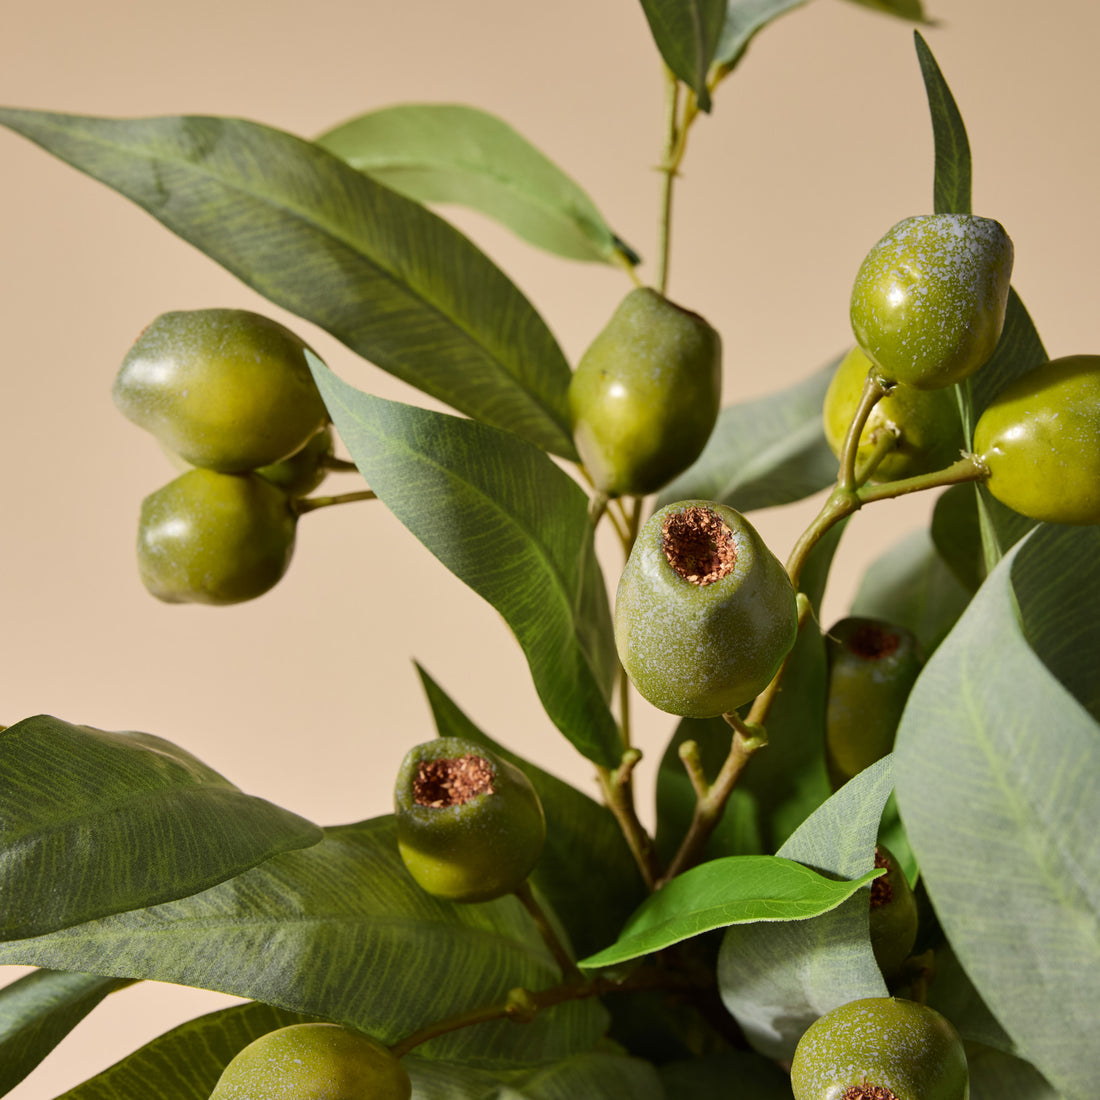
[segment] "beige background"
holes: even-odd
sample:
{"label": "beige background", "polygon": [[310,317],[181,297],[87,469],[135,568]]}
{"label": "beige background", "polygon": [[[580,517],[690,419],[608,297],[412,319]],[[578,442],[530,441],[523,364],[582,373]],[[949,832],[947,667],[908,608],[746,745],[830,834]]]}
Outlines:
{"label": "beige background", "polygon": [[[145,729],[178,741],[247,789],[327,824],[386,812],[393,772],[406,747],[433,735],[410,661],[417,657],[490,734],[587,788],[590,771],[542,716],[517,649],[497,616],[432,560],[378,504],[325,511],[304,520],[291,573],[270,596],[232,610],[165,606],[147,596],[135,576],[132,545],[139,499],[173,475],[153,442],[114,411],[108,392],[116,366],[141,327],[163,310],[221,306],[254,307],[288,319],[119,197],[4,131],[0,136],[0,311],[3,339],[3,568],[0,572],[0,724],[43,711],[99,727]],[[248,117],[309,136],[365,109],[410,100],[467,102],[497,111],[583,183],[622,236],[652,256],[662,90],[660,70],[638,3],[601,0],[424,2],[191,0],[184,6],[137,0],[6,2],[0,44],[0,102],[97,115],[218,113]],[[766,29],[695,132],[678,195],[671,296],[708,316],[724,336],[727,402],[759,394],[799,378],[848,345],[847,292],[863,252],[897,219],[931,209],[931,136],[909,27],[839,0],[817,0]],[[930,0],[943,25],[926,32],[968,121],[975,162],[975,210],[1002,220],[1016,242],[1016,284],[1053,355],[1098,351],[1096,256],[1100,254],[1098,98],[1094,54],[1100,19],[1093,0]],[[11,1096],[21,1100],[53,1096],[180,1020],[227,1002],[217,995],[148,984],[113,997]],[[628,287],[621,273],[544,257],[476,216],[457,219],[533,298],[574,360]],[[926,501],[883,505],[852,523],[824,619],[843,614],[859,567],[926,514]],[[293,321],[342,376],[387,397],[419,398],[310,326]],[[639,706],[644,814],[649,814],[653,765],[672,720]],[[766,538],[782,557],[809,513],[801,507],[759,517]],[[0,967],[0,983],[23,971]]]}

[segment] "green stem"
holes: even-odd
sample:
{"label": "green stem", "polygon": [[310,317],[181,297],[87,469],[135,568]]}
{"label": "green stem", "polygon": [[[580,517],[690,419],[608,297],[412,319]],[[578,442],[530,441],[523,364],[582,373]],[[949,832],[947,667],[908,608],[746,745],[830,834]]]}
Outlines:
{"label": "green stem", "polygon": [[321,497],[311,497],[300,499],[294,502],[294,509],[299,515],[325,507],[357,501],[378,499],[376,495],[372,490],[363,490],[337,495]]}
{"label": "green stem", "polygon": [[899,497],[928,489],[943,487],[966,482],[983,481],[989,476],[989,470],[977,455],[966,454],[949,467],[930,473],[878,484],[861,487],[857,493],[860,505]]}
{"label": "green stem", "polygon": [[357,472],[358,468],[355,463],[332,455],[326,455],[321,460],[320,465],[327,470],[335,472]]}
{"label": "green stem", "polygon": [[648,889],[653,890],[661,876],[654,843],[637,816],[633,796],[632,773],[642,754],[636,749],[630,748],[624,752],[621,764],[613,771],[604,767],[597,767],[597,775],[602,788],[606,804],[616,819],[630,848]]}
{"label": "green stem", "polygon": [[[772,705],[779,691],[794,650],[793,646],[785,657],[773,679],[765,689],[754,701],[745,723],[751,728],[761,728],[765,726]],[[797,617],[796,639],[812,615],[812,603],[806,594],[799,592],[796,597]]]}
{"label": "green stem", "polygon": [[532,918],[541,937],[553,956],[564,978],[570,981],[583,981],[583,977],[571,955],[562,943],[543,908],[535,896],[529,881],[527,879],[513,892]]}
{"label": "green stem", "polygon": [[662,174],[659,221],[658,226],[658,248],[656,278],[656,289],[664,296],[668,284],[671,235],[671,224],[674,180],[676,175],[676,164],[673,159],[679,136],[678,122],[680,93],[680,82],[670,69],[665,67],[666,91],[665,143],[659,170]]}
{"label": "green stem", "polygon": [[861,434],[875,405],[890,392],[891,386],[875,375],[873,368],[868,373],[860,399],[848,428],[839,458],[838,488],[847,491],[854,490],[858,484],[855,467]]}

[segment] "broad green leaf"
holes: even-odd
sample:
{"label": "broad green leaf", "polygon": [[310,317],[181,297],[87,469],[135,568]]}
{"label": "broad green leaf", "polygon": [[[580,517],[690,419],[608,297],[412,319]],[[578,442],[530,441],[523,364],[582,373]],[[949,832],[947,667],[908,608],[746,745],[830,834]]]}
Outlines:
{"label": "broad green leaf", "polygon": [[850,614],[881,619],[906,627],[916,635],[926,655],[931,654],[946,636],[967,605],[970,595],[939,555],[927,529],[919,529],[902,538],[877,559],[866,571],[851,607]]}
{"label": "broad green leaf", "polygon": [[[791,1100],[790,1077],[772,1061],[763,1058],[753,1051],[739,1051],[694,1058],[662,1065],[658,1071],[665,1089],[666,1100],[729,1100],[732,1096],[739,1100]],[[735,1082],[735,1091],[731,1091],[731,1084]]]}
{"label": "broad green leaf", "polygon": [[540,797],[547,820],[547,835],[544,851],[531,877],[536,887],[548,900],[568,931],[574,950],[581,955],[590,954],[615,938],[621,926],[645,896],[645,887],[621,830],[610,811],[579,790],[521,758],[483,733],[423,669],[417,666],[440,737],[463,737],[479,742],[518,767],[527,775]]}
{"label": "broad green leaf", "polygon": [[822,408],[825,392],[839,359],[790,388],[763,398],[724,408],[704,449],[694,464],[661,490],[656,506],[687,499],[704,499],[726,504],[742,512],[789,503],[804,498],[834,483],[837,475],[838,462],[826,443],[822,426]]}
{"label": "broad green leaf", "polygon": [[180,747],[147,733],[99,731],[45,715],[28,718],[0,732],[0,833],[0,938],[11,939],[39,935],[90,919],[195,894],[281,852],[318,843],[322,835],[319,827],[262,799],[247,795]]}
{"label": "broad green leaf", "polygon": [[538,694],[549,717],[585,756],[604,766],[615,766],[621,757],[620,733],[607,705],[616,661],[606,590],[595,554],[585,494],[549,457],[520,438],[476,422],[377,398],[354,389],[310,356],[315,377],[342,440],[371,487],[391,511],[443,564],[500,612],[524,649]]}
{"label": "broad green leaf", "polygon": [[[972,214],[971,199],[972,168],[969,142],[964,123],[954,98],[923,36],[918,32],[914,32],[914,40],[930,110],[933,129],[935,160],[934,185],[934,213]],[[918,13],[914,18],[919,18],[919,4],[914,0]],[[856,0],[865,3],[869,0]]]}
{"label": "broad green leaf", "polygon": [[695,92],[701,110],[709,111],[712,106],[707,84],[707,75],[718,45],[725,17],[727,0],[640,0],[656,44],[669,69]]}
{"label": "broad green leaf", "polygon": [[96,975],[45,970],[37,970],[0,989],[0,1095],[4,1095],[27,1076],[73,1028],[109,994],[129,984],[125,981]]}
{"label": "broad green leaf", "polygon": [[969,1074],[969,1100],[1060,1100],[1059,1095],[1035,1068],[1028,1063],[1000,1050],[969,1041],[965,1045]]}
{"label": "broad green leaf", "polygon": [[256,1003],[249,1003],[207,1014],[185,1023],[156,1038],[125,1058],[64,1094],[59,1100],[148,1100],[151,1090],[161,1100],[207,1100],[223,1069],[238,1052],[255,1039],[277,1028],[310,1021],[315,1018]]}
{"label": "broad green leaf", "polygon": [[797,862],[778,857],[749,855],[720,858],[697,866],[675,877],[656,893],[647,898],[629,920],[615,944],[580,961],[588,970],[609,967],[650,954],[714,929],[759,922],[786,922],[806,920],[836,908],[877,875],[874,870],[853,881],[837,881],[823,876]]}
{"label": "broad green leaf", "polygon": [[242,120],[200,117],[116,120],[0,108],[0,122],[126,196],[270,300],[320,326],[379,367],[474,418],[511,430],[553,453],[575,459],[566,400],[570,369],[544,321],[507,277],[457,230],[418,204],[373,181],[328,152],[288,133]]}
{"label": "broad green leaf", "polygon": [[732,70],[740,60],[753,36],[771,21],[788,11],[805,4],[808,0],[728,0],[724,23],[715,53],[714,64],[726,70]]}
{"label": "broad green leaf", "polygon": [[930,528],[930,534],[937,553],[963,587],[970,593],[975,592],[985,578],[985,572],[976,494],[978,489],[972,482],[952,486],[940,494],[936,502]]}
{"label": "broad green leaf", "polygon": [[980,589],[962,619],[925,668],[912,693],[897,738],[899,808],[938,916],[967,974],[1022,1053],[1067,1098],[1091,1097],[1100,1069],[1094,1022],[1100,995],[1100,726],[1032,650],[1016,604],[1021,597],[1033,621],[1046,619],[1040,634],[1059,628],[1072,635],[1083,618],[1096,618],[1095,566],[1085,565],[1078,598],[1065,604],[1066,583],[1051,580],[1061,572],[1076,573],[1096,552],[1096,530],[1041,526],[1009,552]]}
{"label": "broad green leaf", "polygon": [[[393,819],[387,817],[327,830],[320,845],[277,857],[205,892],[180,901],[112,916],[40,937],[0,944],[0,964],[32,964],[126,978],[146,978],[219,991],[354,1026],[389,1044],[430,1022],[502,1002],[513,987],[540,989],[558,982],[557,968],[527,912],[514,897],[469,906],[445,903],[422,892],[408,875],[398,853]],[[521,1028],[507,1020],[463,1028],[417,1049],[420,1054],[489,1067],[515,1067],[554,1061],[591,1048],[606,1024],[602,1008],[589,1000],[551,1008]]]}
{"label": "broad green leaf", "polygon": [[[869,938],[869,898],[862,890],[839,907],[818,918],[798,923],[741,926],[726,929],[717,966],[723,1004],[737,1019],[752,1046],[766,1056],[789,1062],[802,1032],[821,1014],[859,997],[886,995],[886,988],[872,954]],[[865,881],[873,867],[874,847],[882,811],[893,786],[892,757],[887,756],[858,775],[820,807],[780,849],[778,854],[842,879]]]}
{"label": "broad green leaf", "polygon": [[455,203],[496,219],[531,244],[568,258],[617,264],[639,262],[635,254],[614,234],[588,195],[565,173],[498,116],[469,106],[445,104],[402,104],[363,114],[322,134],[315,143],[392,189],[422,203]]}
{"label": "broad green leaf", "polygon": [[[499,1100],[665,1100],[657,1070],[647,1061],[604,1052],[588,1052],[551,1066],[504,1079],[505,1085],[498,1094]],[[451,1100],[451,1092],[442,1091],[423,1100]]]}
{"label": "broad green leaf", "polygon": [[928,1004],[951,1020],[964,1041],[971,1041],[995,1048],[1007,1054],[1016,1055],[1017,1051],[1014,1043],[990,1011],[959,962],[949,943],[942,943],[935,948],[935,976],[928,989]]}

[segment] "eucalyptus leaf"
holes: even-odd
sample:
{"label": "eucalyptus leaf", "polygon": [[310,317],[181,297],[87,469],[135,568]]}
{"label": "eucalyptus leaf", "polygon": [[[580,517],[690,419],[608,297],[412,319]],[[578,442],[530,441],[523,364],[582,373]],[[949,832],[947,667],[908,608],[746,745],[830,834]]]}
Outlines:
{"label": "eucalyptus leaf", "polygon": [[[886,987],[875,962],[869,939],[869,898],[862,890],[837,908],[806,922],[732,927],[724,935],[717,969],[722,1002],[737,1019],[752,1047],[766,1056],[789,1062],[802,1033],[815,1019],[835,1007],[861,997],[886,995]],[[780,849],[778,855],[843,879],[864,881],[873,868],[875,843],[882,812],[893,785],[893,759],[889,755],[858,774],[809,817]]]}
{"label": "eucalyptus leaf", "polygon": [[589,969],[609,967],[656,952],[693,937],[727,926],[764,922],[786,922],[806,920],[836,908],[877,875],[874,870],[853,881],[838,881],[825,877],[799,863],[780,857],[748,855],[714,859],[683,872],[646,900],[630,918],[616,943],[580,961],[580,965]]}
{"label": "eucalyptus leaf", "polygon": [[826,390],[840,358],[791,387],[759,399],[724,408],[707,443],[696,462],[661,490],[656,507],[680,500],[703,499],[726,504],[742,512],[794,502],[833,484],[839,466],[825,439],[822,423],[822,407]]}
{"label": "eucalyptus leaf", "polygon": [[963,587],[970,593],[975,592],[985,578],[979,517],[976,497],[977,487],[971,482],[952,486],[940,494],[936,502],[930,528],[931,538],[940,557]]}
{"label": "eucalyptus leaf", "polygon": [[852,0],[852,2],[879,12],[892,15],[909,20],[926,21],[922,6],[921,0]]}
{"label": "eucalyptus leaf", "polygon": [[612,940],[647,892],[621,830],[609,809],[570,785],[521,758],[483,733],[425,671],[417,667],[440,737],[462,737],[485,745],[498,755],[523,770],[538,793],[548,822],[544,850],[530,878],[566,927],[575,952],[588,955]]}
{"label": "eucalyptus leaf", "polygon": [[[541,989],[558,982],[558,969],[525,909],[513,896],[475,905],[452,905],[422,892],[407,873],[399,855],[392,817],[329,829],[320,845],[283,855],[188,899],[112,916],[40,937],[0,944],[0,964],[32,964],[126,978],[146,978],[219,991],[349,1025],[391,1043],[429,1023],[502,1002],[514,987]],[[605,1012],[593,1001],[576,1001],[546,1010],[521,1028],[506,1019],[461,1029],[417,1048],[419,1054],[493,1068],[514,1068],[553,1061],[590,1049],[605,1027]]]}
{"label": "eucalyptus leaf", "polygon": [[247,795],[180,747],[147,733],[101,731],[41,714],[0,731],[0,893],[0,938],[12,939],[38,935],[98,917],[195,894],[281,852],[318,843],[322,834],[317,826],[262,799]]}
{"label": "eucalyptus leaf", "polygon": [[618,729],[607,704],[617,662],[605,585],[595,553],[585,494],[557,465],[536,447],[511,434],[471,421],[367,395],[342,381],[313,356],[309,356],[314,375],[336,427],[351,456],[377,496],[443,564],[500,612],[524,649],[538,694],[549,717],[584,755],[601,765],[616,767],[622,752]]}
{"label": "eucalyptus leaf", "polygon": [[574,459],[566,395],[571,373],[560,349],[540,315],[504,274],[457,230],[418,204],[361,174],[331,153],[288,133],[243,120],[201,117],[116,120],[0,108],[0,122],[126,196],[271,301],[315,323],[384,370],[466,414],[514,432],[563,457]]}
{"label": "eucalyptus leaf", "polygon": [[728,0],[724,22],[714,60],[716,65],[728,71],[734,68],[741,59],[752,37],[775,18],[797,7],[803,6],[808,0]]}
{"label": "eucalyptus leaf", "polygon": [[495,115],[470,106],[447,104],[402,104],[363,114],[322,134],[315,143],[394,190],[421,203],[452,203],[468,207],[500,222],[531,244],[567,258],[616,264],[639,262],[636,254],[615,235],[588,195],[566,174],[507,123]]}
{"label": "eucalyptus leaf", "polygon": [[727,0],[640,0],[657,46],[669,69],[694,91],[701,111],[710,111],[711,99],[707,84],[707,74],[718,47],[726,12]]}
{"label": "eucalyptus leaf", "polygon": [[1052,610],[1066,589],[1051,580],[1056,573],[1073,571],[1095,554],[1096,531],[1041,526],[1008,553],[980,589],[962,619],[926,667],[913,690],[897,737],[899,807],[939,919],[968,975],[1021,1052],[1067,1098],[1089,1097],[1100,1071],[1100,1049],[1095,1040],[1095,1012],[1100,999],[1100,873],[1100,726],[1031,649],[1016,607],[1022,594],[1032,616],[1042,613],[1072,635],[1081,617],[1096,617],[1095,591]]}
{"label": "eucalyptus leaf", "polygon": [[61,1040],[109,994],[130,984],[126,981],[93,975],[40,969],[32,972],[0,989],[0,1095],[4,1095],[27,1076],[57,1045]]}
{"label": "eucalyptus leaf", "polygon": [[925,654],[930,655],[947,635],[966,607],[971,595],[939,555],[927,529],[919,529],[903,537],[872,563],[865,573],[851,607],[849,614],[881,619],[907,628],[916,635]]}
{"label": "eucalyptus leaf", "polygon": [[[960,111],[940,68],[922,35],[915,30],[914,40],[930,110],[933,129],[935,162],[934,181],[934,212],[938,214],[972,214],[971,199],[972,164],[968,137]],[[911,4],[919,10],[919,0],[911,0]],[[855,0],[866,4],[870,0]]]}
{"label": "eucalyptus leaf", "polygon": [[1060,1100],[1059,1095],[1034,1067],[1022,1060],[997,1049],[973,1042],[966,1042],[965,1047],[969,1073],[969,1100]]}
{"label": "eucalyptus leaf", "polygon": [[727,1100],[731,1095],[731,1082],[736,1082],[735,1097],[739,1100],[790,1100],[791,1089],[789,1076],[773,1062],[751,1051],[731,1051],[721,1054],[694,1058],[661,1066],[659,1072],[665,1088],[666,1100]]}

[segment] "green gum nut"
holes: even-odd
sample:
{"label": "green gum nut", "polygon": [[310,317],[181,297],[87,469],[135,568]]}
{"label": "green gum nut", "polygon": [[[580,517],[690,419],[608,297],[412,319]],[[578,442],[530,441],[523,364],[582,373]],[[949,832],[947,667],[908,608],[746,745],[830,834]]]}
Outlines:
{"label": "green gum nut", "polygon": [[524,773],[474,742],[459,738],[441,738],[411,748],[401,764],[395,786],[395,809],[399,851],[409,873],[426,893],[454,902],[481,902],[514,892],[522,886],[538,860],[545,840],[545,821],[540,799]]}
{"label": "green gum nut", "polygon": [[407,1071],[385,1046],[369,1036],[330,1023],[303,1023],[289,1026],[266,1033],[242,1049],[226,1066],[211,1095],[210,1100],[410,1100],[412,1089]]}
{"label": "green gum nut", "polygon": [[953,1025],[944,1016],[924,1005],[896,998],[866,998],[838,1007],[816,1020],[800,1039],[791,1065],[791,1084],[795,1100],[967,1100],[969,1094],[968,1069],[964,1047]]}
{"label": "green gum nut", "polygon": [[122,413],[192,465],[224,472],[239,472],[282,461],[301,449],[327,421],[327,413],[305,358],[305,343],[278,322],[244,310],[213,309],[162,313],[143,331],[124,359],[113,386],[112,397]]}
{"label": "green gum nut", "polygon": [[191,602],[225,606],[255,598],[271,589],[285,573],[293,554],[297,519],[286,493],[254,474],[225,474],[196,467],[145,498],[141,506],[137,544],[138,572],[146,588],[157,598],[170,603]]}
{"label": "green gum nut", "polygon": [[1001,225],[994,220],[961,214],[936,214],[908,218],[898,223],[870,250],[857,273],[851,297],[850,316],[855,339],[888,381],[903,383],[921,389],[936,389],[959,382],[981,367],[993,353],[1003,328],[1013,261],[1013,244]]}
{"label": "green gum nut", "polygon": [[313,435],[303,448],[288,458],[273,464],[257,468],[255,473],[280,488],[291,497],[305,496],[319,486],[327,474],[326,461],[332,457],[335,448],[331,426],[326,425]]}
{"label": "green gum nut", "polygon": [[892,750],[896,733],[907,699],[924,662],[918,639],[904,627],[865,617],[848,617],[837,622],[826,634],[826,651],[828,672],[825,735],[827,768],[834,790]]}
{"label": "green gum nut", "polygon": [[[875,405],[860,436],[856,465],[857,471],[871,456],[880,437],[889,434],[895,441],[893,447],[878,464],[870,478],[874,482],[893,481],[945,468],[960,456],[964,442],[957,402],[951,389],[921,390],[899,383]],[[833,375],[823,403],[823,423],[826,439],[834,454],[839,458],[848,429],[860,400],[866,377],[874,365],[857,345],[844,357]]]}
{"label": "green gum nut", "polygon": [[569,401],[576,447],[596,489],[612,496],[653,493],[696,460],[715,426],[721,399],[721,336],[703,318],[676,305],[648,287],[631,290],[582,357],[570,382]]}
{"label": "green gum nut", "polygon": [[698,499],[666,505],[646,521],[630,554],[619,583],[615,612],[615,639],[622,666],[641,695],[661,710],[681,716],[704,718],[730,712],[754,698],[768,685],[795,641],[798,629],[796,595],[786,572],[745,517],[727,506]]}
{"label": "green gum nut", "polygon": [[898,974],[903,964],[912,952],[917,936],[919,920],[917,904],[912,890],[896,859],[886,847],[880,844],[876,847],[874,864],[876,868],[884,868],[887,873],[872,881],[870,891],[869,935],[875,959],[884,977],[891,978]]}
{"label": "green gum nut", "polygon": [[974,430],[974,450],[990,472],[985,485],[994,497],[1019,513],[1041,521],[1076,525],[1100,523],[1100,355],[1073,355],[1035,366],[1005,387],[981,415]]}

